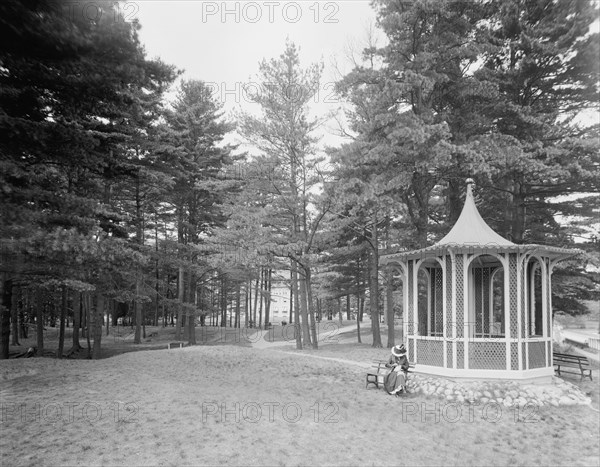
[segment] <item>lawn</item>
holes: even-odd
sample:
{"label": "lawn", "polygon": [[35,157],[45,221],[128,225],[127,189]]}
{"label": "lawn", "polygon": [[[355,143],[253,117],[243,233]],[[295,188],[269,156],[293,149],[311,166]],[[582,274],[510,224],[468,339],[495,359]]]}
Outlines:
{"label": "lawn", "polygon": [[[395,399],[379,389],[364,389],[365,365],[370,359],[387,355],[387,350],[348,343],[341,333],[339,343],[325,343],[320,350],[294,351],[290,346],[262,349],[245,345],[213,344],[166,350],[164,344],[171,336],[156,336],[144,345],[154,344],[162,349],[131,352],[96,361],[37,358],[0,361],[2,419],[0,447],[2,465],[393,465],[599,465],[599,426],[597,396],[593,408],[587,406],[551,407],[525,411],[505,407],[499,412],[488,407],[445,405],[439,400],[415,395]],[[597,382],[588,385],[591,391],[597,390]]]}

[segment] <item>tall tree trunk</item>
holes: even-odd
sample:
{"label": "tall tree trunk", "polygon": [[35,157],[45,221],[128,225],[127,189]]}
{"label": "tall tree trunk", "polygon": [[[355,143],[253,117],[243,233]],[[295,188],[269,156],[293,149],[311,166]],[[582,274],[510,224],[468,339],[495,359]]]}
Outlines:
{"label": "tall tree trunk", "polygon": [[[159,253],[158,230],[158,220],[156,215],[155,217],[155,251],[156,255],[155,266],[155,307],[154,326],[158,326],[160,302],[159,295],[160,274],[159,269]],[[163,328],[164,326],[164,313],[163,315]]]}
{"label": "tall tree trunk", "polygon": [[[357,327],[357,341],[358,343],[362,343],[361,333],[361,329],[360,325],[361,319],[359,319],[359,310],[357,310],[357,317],[356,321]],[[359,304],[359,300],[357,297],[357,308],[361,307],[360,306]]]}
{"label": "tall tree trunk", "polygon": [[83,296],[85,297],[84,304],[85,311],[84,312],[85,321],[86,325],[85,330],[87,345],[87,358],[90,359],[92,358],[92,351],[90,337],[90,323],[92,322],[91,317],[92,310],[91,295],[90,293],[87,293]]}
{"label": "tall tree trunk", "polygon": [[294,298],[293,275],[293,273],[291,269],[290,272],[290,297],[289,316],[288,323],[291,324],[294,322],[293,310],[294,310],[293,302]]}
{"label": "tall tree trunk", "polygon": [[184,289],[184,268],[180,265],[178,272],[178,304],[177,317],[175,337],[177,341],[181,340],[181,335],[183,316]]}
{"label": "tall tree trunk", "polygon": [[246,281],[245,292],[245,320],[244,327],[248,329],[249,323],[249,318],[251,307],[251,280]]}
{"label": "tall tree trunk", "polygon": [[298,285],[298,275],[297,264],[295,260],[291,259],[292,275],[292,286],[294,301],[294,330],[296,342],[296,349],[301,350],[302,348],[302,334],[300,316],[300,305]]}
{"label": "tall tree trunk", "polygon": [[36,336],[38,356],[43,354],[44,346],[43,332],[44,330],[44,320],[43,295],[41,289],[37,289],[35,293],[36,319]]}
{"label": "tall tree trunk", "polygon": [[18,296],[19,288],[13,285],[12,288],[10,306],[11,319],[12,335],[12,339],[11,345],[16,346],[20,345],[18,334]]}
{"label": "tall tree trunk", "polygon": [[522,184],[517,183],[514,195],[513,196],[513,207],[511,231],[512,235],[512,241],[518,244],[522,244],[523,242],[525,227],[525,217],[526,213],[525,204],[525,198],[523,191]]}
{"label": "tall tree trunk", "polygon": [[350,294],[347,294],[346,297],[346,312],[347,320],[350,321],[351,319],[350,299]]}
{"label": "tall tree trunk", "polygon": [[250,327],[255,328],[257,325],[256,319],[257,317],[257,311],[259,294],[259,290],[260,274],[256,281],[256,284],[254,294],[254,306]]}
{"label": "tall tree trunk", "polygon": [[139,298],[141,294],[141,290],[142,286],[141,281],[141,273],[138,268],[136,275],[136,298],[134,302],[135,323],[135,327],[134,344],[141,344],[141,336],[142,314],[142,304]]}
{"label": "tall tree trunk", "polygon": [[62,295],[60,315],[59,328],[59,340],[57,354],[57,358],[61,359],[63,356],[64,347],[65,329],[65,322],[68,294],[66,286],[62,286]]}
{"label": "tall tree trunk", "polygon": [[270,311],[271,301],[272,279],[272,269],[269,268],[266,277],[266,284],[265,307],[265,317],[264,321],[266,326],[270,324]]}
{"label": "tall tree trunk", "polygon": [[300,300],[301,322],[303,341],[303,346],[311,346],[312,342],[311,341],[310,329],[308,313],[307,302],[307,291],[306,276],[305,271],[301,270],[302,266],[298,267],[298,273],[300,285]]}
{"label": "tall tree trunk", "polygon": [[225,276],[223,276],[220,281],[221,285],[220,292],[220,308],[221,312],[220,327],[227,327],[227,288],[227,284]]}
{"label": "tall tree trunk", "polygon": [[110,330],[110,326],[111,318],[114,314],[114,311],[116,307],[116,303],[113,299],[109,299],[108,302],[107,306],[106,327],[106,336],[109,336]]}
{"label": "tall tree trunk", "polygon": [[19,289],[19,294],[20,300],[17,301],[18,314],[19,322],[19,337],[23,339],[27,339],[27,324],[25,320],[24,308],[26,307],[26,297],[23,290]]}
{"label": "tall tree trunk", "polygon": [[316,302],[317,304],[317,321],[319,321],[319,323],[322,319],[322,299],[318,297]]}
{"label": "tall tree trunk", "polygon": [[313,304],[312,289],[312,279],[310,266],[305,268],[306,285],[307,295],[307,303],[309,315],[310,323],[311,336],[312,340],[312,345],[314,349],[318,349],[318,343],[317,328]]}
{"label": "tall tree trunk", "polygon": [[451,178],[448,182],[448,186],[446,192],[447,201],[448,209],[448,220],[447,225],[452,226],[455,224],[459,217],[462,210],[462,202],[460,196],[461,191],[464,185],[463,180],[459,181]]}
{"label": "tall tree trunk", "polygon": [[101,343],[103,324],[104,312],[105,298],[102,294],[98,294],[97,299],[96,314],[95,312],[93,325],[94,335],[93,350],[92,359],[99,359],[101,356]]}
{"label": "tall tree trunk", "polygon": [[10,324],[12,295],[12,281],[6,279],[6,274],[2,273],[0,280],[0,296],[2,300],[0,304],[0,311],[1,315],[0,320],[0,334],[1,346],[0,359],[8,359],[9,357]]}
{"label": "tall tree trunk", "polygon": [[79,334],[81,323],[81,293],[77,291],[74,291],[73,298],[73,326],[72,343],[72,347],[69,354],[79,351],[81,347],[79,341]]}
{"label": "tall tree trunk", "polygon": [[234,327],[236,328],[240,328],[240,320],[241,298],[241,283],[237,283],[236,298],[235,318]]}
{"label": "tall tree trunk", "polygon": [[195,285],[195,281],[191,280],[189,290],[188,292],[189,296],[189,302],[193,305],[193,309],[190,313],[188,317],[188,345],[197,345],[195,330],[196,316],[195,312],[197,304],[197,289]]}
{"label": "tall tree trunk", "polygon": [[372,346],[378,348],[382,347],[379,322],[379,293],[378,270],[378,240],[377,213],[375,212],[372,218],[371,241],[371,253],[370,276],[370,307],[372,327],[373,337],[373,342]]}
{"label": "tall tree trunk", "polygon": [[265,292],[266,286],[265,269],[261,267],[260,280],[260,292],[259,290],[260,296],[259,302],[258,323],[258,328],[261,329],[263,328],[262,315],[263,317],[263,303],[265,299]]}

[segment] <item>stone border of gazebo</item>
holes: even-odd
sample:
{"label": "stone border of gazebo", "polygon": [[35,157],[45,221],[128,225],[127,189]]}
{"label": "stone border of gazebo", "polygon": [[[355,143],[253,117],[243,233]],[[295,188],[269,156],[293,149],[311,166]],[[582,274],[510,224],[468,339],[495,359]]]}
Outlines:
{"label": "stone border of gazebo", "polygon": [[[481,217],[475,204],[472,191],[473,181],[469,179],[464,207],[454,227],[441,241],[432,246],[414,251],[389,253],[381,256],[380,263],[384,267],[397,269],[401,274],[403,283],[404,339],[410,360],[415,362],[417,371],[447,377],[510,379],[547,379],[553,376],[552,347],[552,312],[551,279],[552,270],[557,263],[581,251],[538,245],[517,245],[505,239],[492,230]],[[423,269],[427,278],[427,305],[419,307],[419,273]],[[502,295],[494,294],[499,288],[495,281],[502,278]]]}

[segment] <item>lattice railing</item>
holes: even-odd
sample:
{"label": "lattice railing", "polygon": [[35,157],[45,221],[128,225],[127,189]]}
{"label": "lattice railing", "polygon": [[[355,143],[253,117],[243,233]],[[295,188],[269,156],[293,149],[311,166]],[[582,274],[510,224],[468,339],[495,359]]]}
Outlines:
{"label": "lattice railing", "polygon": [[518,370],[519,368],[518,342],[511,342],[510,344],[510,348],[511,356],[510,354],[511,366],[510,370]]}
{"label": "lattice railing", "polygon": [[528,369],[541,368],[546,367],[546,342],[528,342],[529,351],[528,362],[529,364]]}
{"label": "lattice railing", "polygon": [[474,369],[489,369],[506,370],[506,344],[503,342],[491,342],[469,342],[469,368]]}
{"label": "lattice railing", "polygon": [[457,353],[457,368],[459,369],[463,369],[464,367],[464,342],[460,341],[456,341]]}
{"label": "lattice railing", "polygon": [[417,339],[417,363],[425,365],[443,367],[443,340],[425,340]]}

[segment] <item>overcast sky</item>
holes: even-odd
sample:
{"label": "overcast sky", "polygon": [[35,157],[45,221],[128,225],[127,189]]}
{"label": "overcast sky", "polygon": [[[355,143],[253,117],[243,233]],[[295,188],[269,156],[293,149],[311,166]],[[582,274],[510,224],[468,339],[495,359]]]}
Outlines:
{"label": "overcast sky", "polygon": [[[374,25],[375,15],[368,0],[334,1],[214,1],[186,0],[179,1],[153,0],[138,0],[123,3],[121,8],[126,18],[138,18],[142,26],[140,37],[150,58],[160,57],[164,61],[185,70],[183,79],[199,79],[212,84],[215,95],[228,112],[240,107],[253,111],[244,84],[256,82],[259,62],[264,58],[268,59],[277,57],[284,51],[286,37],[300,47],[301,67],[321,61],[325,64],[323,80],[313,112],[322,114],[339,106],[332,92],[333,82],[339,78],[339,71],[345,73],[351,69],[351,61],[347,58],[349,46],[359,53],[365,44],[369,28]],[[335,144],[340,139],[326,136],[326,144]],[[336,124],[332,122],[328,126],[332,131]],[[322,133],[329,133],[326,127]]]}

